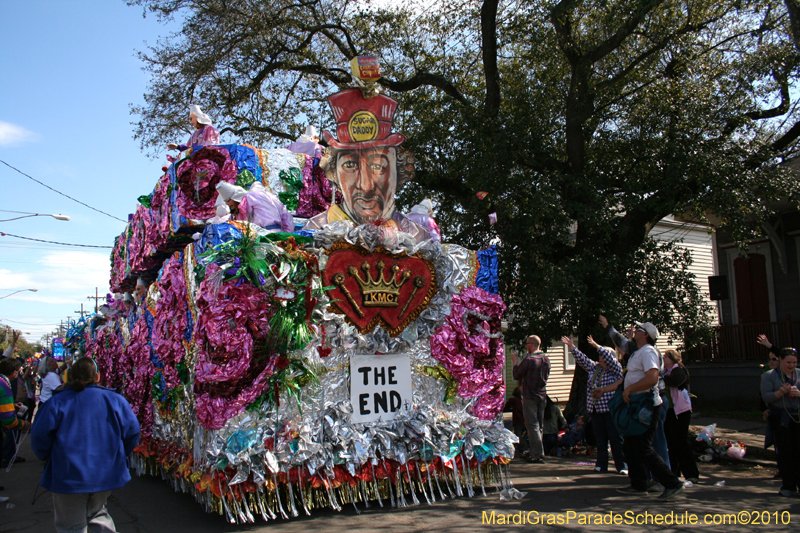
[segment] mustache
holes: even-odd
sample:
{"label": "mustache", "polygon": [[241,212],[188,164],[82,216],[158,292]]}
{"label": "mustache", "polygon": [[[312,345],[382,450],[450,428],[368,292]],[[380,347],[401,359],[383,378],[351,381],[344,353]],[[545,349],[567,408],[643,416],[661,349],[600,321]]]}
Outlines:
{"label": "mustache", "polygon": [[374,193],[355,193],[352,197],[351,201],[354,202],[358,200],[371,201],[378,201],[383,208],[384,201],[382,197]]}

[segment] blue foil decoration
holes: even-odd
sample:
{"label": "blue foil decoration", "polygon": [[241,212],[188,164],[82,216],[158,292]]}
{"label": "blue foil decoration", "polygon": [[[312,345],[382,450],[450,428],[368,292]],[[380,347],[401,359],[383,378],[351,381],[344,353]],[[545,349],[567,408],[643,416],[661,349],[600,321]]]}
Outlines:
{"label": "blue foil decoration", "polygon": [[245,170],[249,170],[255,177],[259,181],[261,181],[262,175],[262,169],[259,164],[259,160],[257,155],[253,149],[247,146],[236,144],[218,146],[227,149],[231,157],[235,161],[237,168],[237,174]]}
{"label": "blue foil decoration", "polygon": [[499,294],[498,273],[498,261],[496,247],[493,245],[486,249],[477,252],[477,257],[479,264],[479,268],[476,277],[475,285],[480,288],[492,294]]}
{"label": "blue foil decoration", "polygon": [[194,244],[195,255],[199,256],[211,248],[222,243],[242,239],[242,232],[232,224],[226,223],[221,224],[213,224],[205,226],[204,230],[200,239]]}

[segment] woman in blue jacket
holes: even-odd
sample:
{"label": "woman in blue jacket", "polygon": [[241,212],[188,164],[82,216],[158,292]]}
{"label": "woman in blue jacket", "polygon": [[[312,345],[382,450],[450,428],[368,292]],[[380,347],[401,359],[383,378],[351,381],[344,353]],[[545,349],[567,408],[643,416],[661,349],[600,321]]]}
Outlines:
{"label": "woman in blue jacket", "polygon": [[69,382],[41,407],[35,418],[31,432],[31,444],[37,457],[46,461],[40,485],[53,493],[55,524],[57,532],[89,530],[101,532],[116,532],[114,523],[107,510],[106,503],[111,490],[124,486],[130,479],[127,457],[139,442],[140,426],[127,401],[117,393],[98,385],[100,377],[93,359],[84,356],[72,366]]}

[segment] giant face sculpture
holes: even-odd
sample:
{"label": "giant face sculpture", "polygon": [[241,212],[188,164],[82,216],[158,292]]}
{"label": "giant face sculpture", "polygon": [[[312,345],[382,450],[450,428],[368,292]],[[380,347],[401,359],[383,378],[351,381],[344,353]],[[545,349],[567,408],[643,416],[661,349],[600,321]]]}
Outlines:
{"label": "giant face sculpture", "polygon": [[394,211],[394,197],[397,186],[397,158],[396,149],[392,147],[375,147],[359,150],[340,150],[336,152],[335,180],[344,197],[343,210],[358,224],[390,219]]}
{"label": "giant face sculpture", "polygon": [[357,225],[390,219],[395,212],[394,196],[399,184],[413,177],[413,156],[399,147],[405,139],[403,135],[392,132],[392,120],[397,107],[397,101],[382,95],[365,98],[359,89],[347,89],[328,97],[336,122],[336,137],[328,131],[323,131],[323,136],[330,148],[323,159],[328,178],[337,184],[344,197],[343,210]]}

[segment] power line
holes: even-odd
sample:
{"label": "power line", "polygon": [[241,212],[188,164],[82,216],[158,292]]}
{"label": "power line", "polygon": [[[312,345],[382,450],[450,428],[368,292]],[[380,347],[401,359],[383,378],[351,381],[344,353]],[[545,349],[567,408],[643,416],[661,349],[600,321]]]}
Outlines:
{"label": "power line", "polygon": [[46,323],[38,323],[38,324],[22,322],[4,318],[0,318],[0,320],[17,324],[32,326],[41,326],[50,327],[50,324]]}
{"label": "power line", "polygon": [[80,247],[91,248],[99,248],[112,249],[114,246],[106,246],[90,245],[67,243],[44,240],[31,238],[10,234],[4,232],[0,232],[0,236],[9,236],[17,238],[22,239],[39,242],[59,245],[66,246]]}
{"label": "power line", "polygon": [[9,210],[0,209],[0,212],[14,213],[19,214],[23,214],[32,215],[37,213],[23,212],[19,211]]}
{"label": "power line", "polygon": [[93,207],[70,196],[55,189],[36,179],[4,161],[0,159],[0,162],[22,175],[43,186],[52,191],[88,208],[124,223],[128,223],[126,221],[103,211]]}

